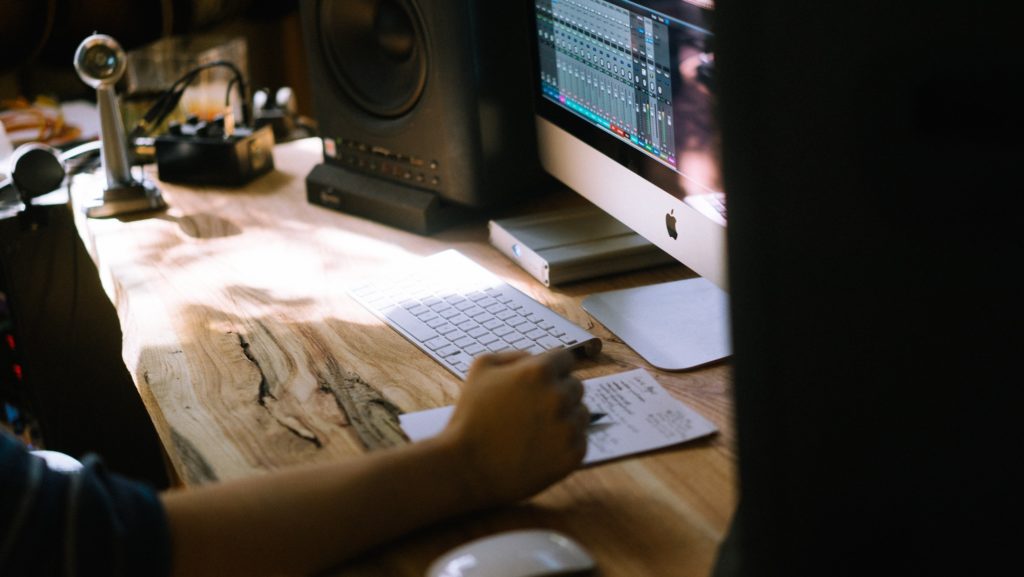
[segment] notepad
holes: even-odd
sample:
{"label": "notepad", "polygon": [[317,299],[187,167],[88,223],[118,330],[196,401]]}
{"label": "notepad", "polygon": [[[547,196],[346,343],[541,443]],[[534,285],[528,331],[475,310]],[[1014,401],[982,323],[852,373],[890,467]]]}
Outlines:
{"label": "notepad", "polygon": [[[715,433],[717,427],[690,407],[673,397],[643,368],[616,374],[583,381],[585,390],[584,401],[592,412],[602,412],[608,415],[588,428],[588,449],[583,462],[587,465],[624,457],[678,444]],[[419,441],[439,434],[448,422],[454,407],[448,406],[400,415],[400,424],[411,441]]]}

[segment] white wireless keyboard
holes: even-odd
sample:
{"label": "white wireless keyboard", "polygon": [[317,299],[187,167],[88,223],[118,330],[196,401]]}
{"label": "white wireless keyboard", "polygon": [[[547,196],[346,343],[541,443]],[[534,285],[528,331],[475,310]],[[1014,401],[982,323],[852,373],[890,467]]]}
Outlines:
{"label": "white wireless keyboard", "polygon": [[481,353],[509,350],[522,350],[535,353],[557,348],[580,349],[586,354],[594,356],[602,347],[599,339],[515,288],[455,250],[447,250],[418,261],[396,272],[357,286],[347,291],[353,298],[445,367],[464,380],[472,360]]}

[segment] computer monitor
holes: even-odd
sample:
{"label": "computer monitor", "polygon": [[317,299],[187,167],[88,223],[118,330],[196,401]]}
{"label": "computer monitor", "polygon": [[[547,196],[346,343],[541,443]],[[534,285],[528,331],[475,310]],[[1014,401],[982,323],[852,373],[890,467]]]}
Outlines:
{"label": "computer monitor", "polygon": [[592,295],[583,301],[585,309],[657,368],[674,370],[703,365],[728,355],[725,193],[721,185],[717,130],[714,112],[714,62],[711,0],[535,0],[532,16],[536,118],[540,161],[547,172],[679,260],[702,277],[670,284]]}

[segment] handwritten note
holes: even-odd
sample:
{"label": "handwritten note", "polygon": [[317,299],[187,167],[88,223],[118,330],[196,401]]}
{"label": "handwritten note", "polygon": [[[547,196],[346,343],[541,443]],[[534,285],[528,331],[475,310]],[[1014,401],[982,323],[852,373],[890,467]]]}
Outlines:
{"label": "handwritten note", "polygon": [[[714,433],[718,428],[691,408],[674,398],[644,369],[630,371],[584,381],[585,392],[584,401],[592,412],[608,413],[606,417],[591,426],[588,431],[588,449],[583,464],[592,464],[677,444]],[[400,425],[413,442],[428,438],[441,432],[449,419],[454,407],[449,406],[400,415]]]}

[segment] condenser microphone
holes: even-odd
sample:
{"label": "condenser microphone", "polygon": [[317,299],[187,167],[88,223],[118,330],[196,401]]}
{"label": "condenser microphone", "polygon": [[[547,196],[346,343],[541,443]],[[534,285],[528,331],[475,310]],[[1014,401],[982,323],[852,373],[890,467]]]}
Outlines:
{"label": "condenser microphone", "polygon": [[126,54],[116,40],[105,34],[92,34],[79,45],[74,57],[74,66],[82,81],[97,90],[97,105],[100,117],[101,159],[106,182],[101,204],[87,207],[86,212],[89,217],[111,217],[133,212],[163,209],[166,205],[159,191],[152,183],[145,180],[135,180],[132,176],[125,129],[119,107],[115,85],[125,72],[127,61]]}

